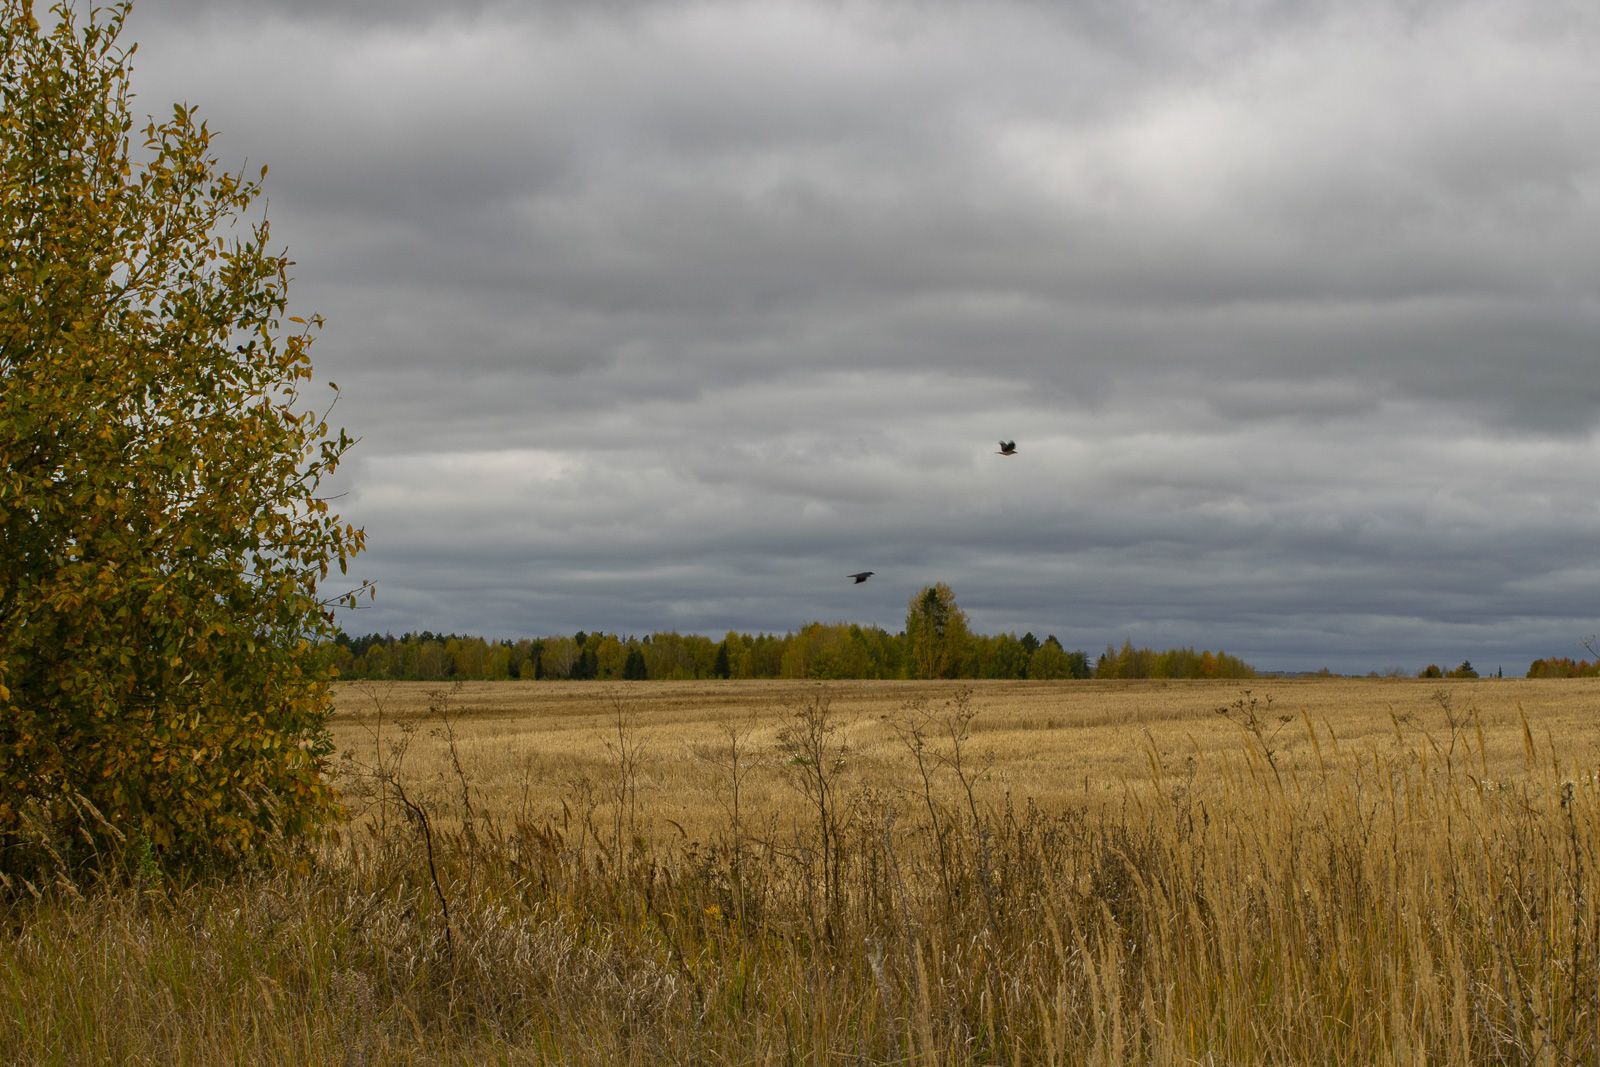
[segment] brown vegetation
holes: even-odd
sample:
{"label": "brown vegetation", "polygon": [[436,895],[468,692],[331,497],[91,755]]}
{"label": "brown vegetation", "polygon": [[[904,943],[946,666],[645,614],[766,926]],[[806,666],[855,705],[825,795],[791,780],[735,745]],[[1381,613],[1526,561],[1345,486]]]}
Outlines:
{"label": "brown vegetation", "polygon": [[959,691],[971,692],[973,749],[986,757],[984,798],[1029,800],[1050,811],[1121,802],[1150,782],[1152,751],[1168,770],[1192,767],[1202,781],[1221,773],[1249,736],[1217,710],[1253,697],[1269,744],[1284,773],[1305,775],[1317,767],[1317,749],[1330,773],[1413,747],[1446,722],[1438,694],[1482,728],[1488,769],[1497,780],[1521,772],[1523,715],[1541,735],[1560,739],[1569,758],[1600,755],[1600,727],[1593,717],[1598,690],[1581,683],[1510,680],[1472,683],[1383,679],[1281,679],[1269,681],[879,682],[466,683],[455,687],[412,683],[353,683],[340,686],[333,728],[337,749],[357,755],[409,728],[406,775],[419,782],[452,778],[450,745],[483,809],[540,818],[571,809],[577,797],[599,793],[615,775],[614,745],[619,708],[627,715],[644,750],[633,784],[652,841],[679,836],[679,826],[701,841],[719,825],[724,780],[709,756],[725,744],[728,730],[739,730],[753,770],[744,786],[746,806],[782,818],[793,814],[795,791],[774,765],[779,736],[796,708],[825,693],[831,704],[851,788],[903,793],[910,768],[898,726],[916,707],[937,708]]}
{"label": "brown vegetation", "polygon": [[54,896],[13,915],[0,956],[0,1044],[18,1060],[616,1063],[1566,1063],[1600,1058],[1600,914],[1595,903],[1600,810],[1591,682],[1274,681],[1253,687],[1195,683],[704,685],[343,689],[336,727],[356,822],[310,876],[101,893],[80,904]]}

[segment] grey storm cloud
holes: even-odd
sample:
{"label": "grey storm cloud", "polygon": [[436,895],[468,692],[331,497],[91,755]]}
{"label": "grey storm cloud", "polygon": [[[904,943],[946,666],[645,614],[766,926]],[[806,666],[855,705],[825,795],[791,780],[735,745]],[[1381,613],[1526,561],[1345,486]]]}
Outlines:
{"label": "grey storm cloud", "polygon": [[[381,583],[377,605],[344,621],[351,630],[447,629],[504,636],[592,629],[787,630],[817,618],[898,626],[918,586],[947,580],[979,629],[1050,632],[1089,650],[1120,641],[1224,647],[1264,667],[1366,669],[1466,658],[1519,670],[1532,655],[1569,654],[1596,628],[1600,374],[1599,14],[1583,3],[933,3],[899,0],[762,3],[145,3],[134,12],[137,107],[199,104],[227,165],[268,163],[272,232],[296,260],[295,304],[326,316],[317,369],[343,389],[335,415],[363,440],[341,477],[343,511],[370,533],[358,570]],[[879,576],[854,590],[842,576],[865,567]],[[1014,460],[992,456],[998,438],[1019,440]]]}

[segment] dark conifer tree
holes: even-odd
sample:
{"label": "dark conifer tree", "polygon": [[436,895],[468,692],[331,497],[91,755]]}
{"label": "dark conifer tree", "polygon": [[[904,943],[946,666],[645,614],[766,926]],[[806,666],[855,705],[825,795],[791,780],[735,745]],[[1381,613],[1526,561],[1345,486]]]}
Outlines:
{"label": "dark conifer tree", "polygon": [[630,649],[624,662],[622,674],[624,680],[640,681],[648,678],[646,662],[641,649],[636,647]]}

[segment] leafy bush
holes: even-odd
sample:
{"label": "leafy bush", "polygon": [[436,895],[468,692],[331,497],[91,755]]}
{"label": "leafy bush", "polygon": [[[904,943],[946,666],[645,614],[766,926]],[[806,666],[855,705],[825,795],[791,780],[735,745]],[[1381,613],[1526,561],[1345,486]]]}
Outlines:
{"label": "leafy bush", "polygon": [[364,533],[340,521],[316,492],[353,441],[300,403],[316,321],[287,316],[288,259],[268,251],[268,224],[246,219],[261,182],[219,169],[208,128],[187,106],[145,126],[139,151],[132,150],[128,49],[117,44],[130,5],[79,12],[62,3],[43,30],[26,0],[0,2],[0,461],[0,881],[154,861],[163,868],[273,856],[336,813],[335,795],[323,779],[330,672],[315,645],[334,632],[317,584],[363,547]]}

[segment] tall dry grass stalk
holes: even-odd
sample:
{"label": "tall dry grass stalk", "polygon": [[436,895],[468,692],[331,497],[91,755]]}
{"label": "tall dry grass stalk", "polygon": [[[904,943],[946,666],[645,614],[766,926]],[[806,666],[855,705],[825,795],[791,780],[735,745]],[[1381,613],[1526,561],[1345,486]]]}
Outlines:
{"label": "tall dry grass stalk", "polygon": [[[11,906],[0,961],[0,1048],[9,1062],[1188,1064],[1552,1064],[1600,1062],[1600,914],[1596,905],[1600,780],[1523,719],[1515,769],[1496,759],[1476,713],[1449,699],[1390,722],[1393,737],[1344,741],[1309,716],[1284,716],[1247,694],[1219,710],[1236,727],[1234,748],[1206,762],[1141,742],[1149,773],[1113,802],[1045,810],[994,783],[979,747],[982,703],[963,692],[905,704],[887,730],[899,745],[898,779],[860,769],[826,693],[790,703],[775,745],[763,750],[737,727],[703,755],[726,789],[708,834],[644,834],[630,808],[652,753],[623,708],[614,718],[611,776],[556,814],[487,808],[459,758],[415,774],[394,723],[346,771],[359,819],[309,874],[153,891],[113,891]],[[763,811],[750,806],[751,782],[761,777],[790,790],[792,804]]]}

